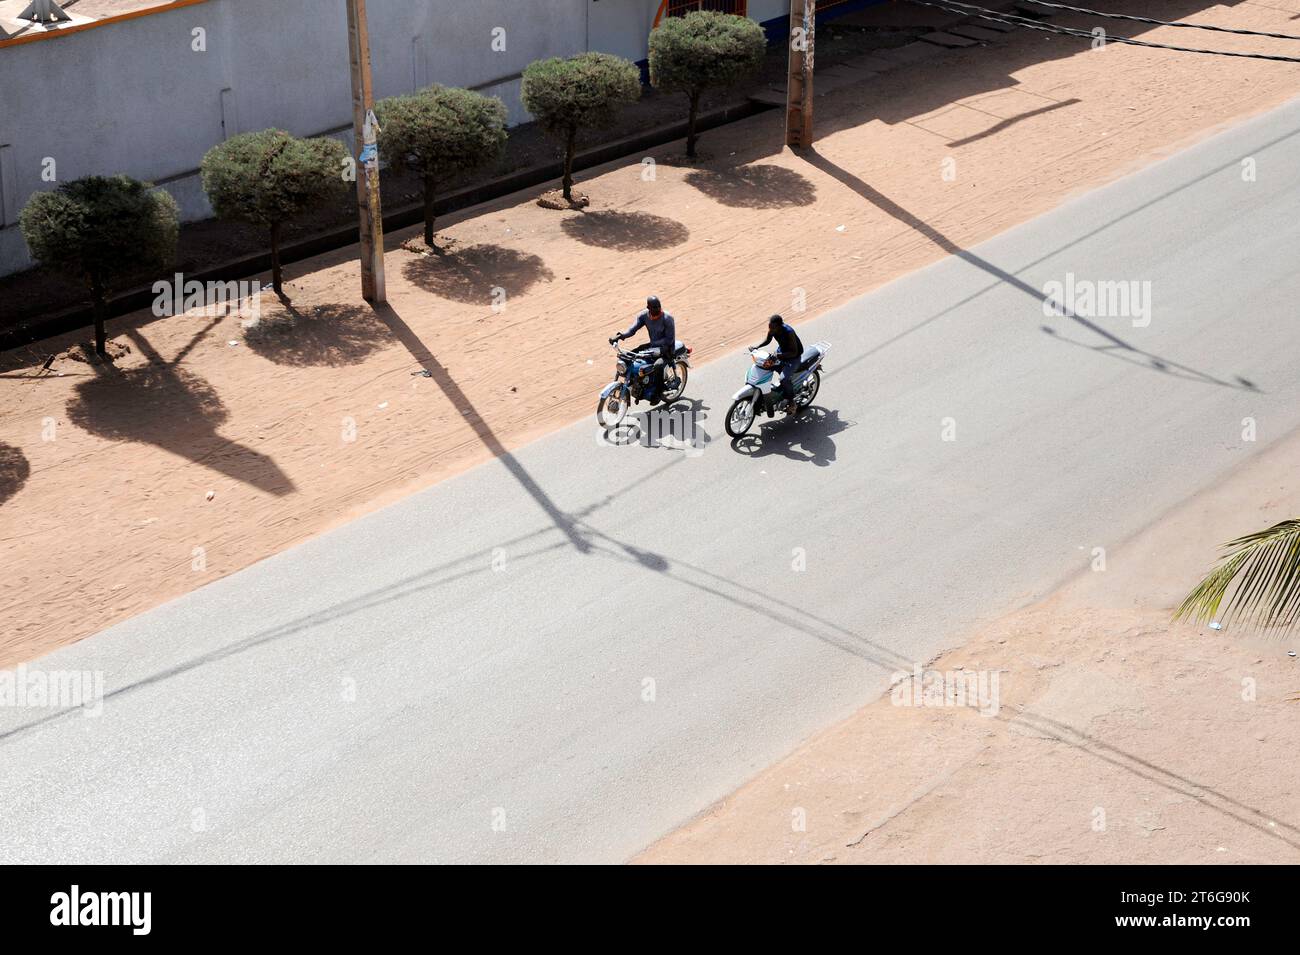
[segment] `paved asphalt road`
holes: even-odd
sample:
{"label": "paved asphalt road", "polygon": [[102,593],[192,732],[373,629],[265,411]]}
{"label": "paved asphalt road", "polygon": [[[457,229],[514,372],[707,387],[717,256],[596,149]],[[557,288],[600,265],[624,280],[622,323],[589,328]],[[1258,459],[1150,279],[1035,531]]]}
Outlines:
{"label": "paved asphalt road", "polygon": [[[733,450],[721,421],[747,365],[741,353],[696,370],[690,383],[703,454],[662,447],[602,447],[587,420],[44,659],[42,667],[103,670],[107,687],[102,716],[0,709],[0,861],[619,861],[693,815],[811,734],[881,693],[892,673],[960,641],[977,622],[1031,600],[1087,566],[1094,546],[1110,547],[1300,424],[1300,269],[1300,102],[1280,109],[801,326],[802,338],[834,343],[815,419],[763,427],[760,438]],[[1151,319],[1097,316],[1045,317],[1042,290],[1067,278],[1149,283]],[[868,202],[889,203],[860,182],[813,158]],[[1245,416],[1258,419],[1258,443],[1241,442]],[[1243,157],[1255,159],[1256,180],[1243,180]]]}

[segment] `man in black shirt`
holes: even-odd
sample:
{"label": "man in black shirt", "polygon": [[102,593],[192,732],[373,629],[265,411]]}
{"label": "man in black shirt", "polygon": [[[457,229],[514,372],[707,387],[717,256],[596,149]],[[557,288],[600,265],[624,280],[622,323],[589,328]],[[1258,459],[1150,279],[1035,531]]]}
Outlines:
{"label": "man in black shirt", "polygon": [[751,347],[751,351],[762,348],[775,340],[778,346],[777,358],[781,375],[780,391],[784,399],[782,410],[792,414],[796,409],[794,399],[793,382],[802,359],[803,346],[794,328],[785,322],[780,314],[770,316],[767,337],[759,344]]}

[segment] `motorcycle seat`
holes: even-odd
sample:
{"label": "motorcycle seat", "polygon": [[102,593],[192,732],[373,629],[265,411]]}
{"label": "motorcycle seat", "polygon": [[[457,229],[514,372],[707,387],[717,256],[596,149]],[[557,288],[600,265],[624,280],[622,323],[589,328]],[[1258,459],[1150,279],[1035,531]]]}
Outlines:
{"label": "motorcycle seat", "polygon": [[801,371],[806,370],[820,358],[821,352],[815,347],[809,347],[802,353],[799,369]]}

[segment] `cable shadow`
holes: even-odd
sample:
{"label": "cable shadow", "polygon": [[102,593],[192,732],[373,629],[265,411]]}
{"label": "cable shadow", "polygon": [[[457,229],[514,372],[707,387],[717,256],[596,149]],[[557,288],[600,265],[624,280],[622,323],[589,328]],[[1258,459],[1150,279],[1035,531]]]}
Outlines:
{"label": "cable shadow", "polygon": [[[551,520],[570,540],[543,545],[510,559],[529,559],[568,549],[575,534],[585,539],[589,553],[639,566],[734,606],[738,611],[758,613],[787,630],[804,634],[889,670],[909,670],[915,662],[809,610],[692,564],[630,544],[591,526],[582,518],[683,459],[677,458],[579,512],[579,516],[565,515],[564,521]],[[430,580],[423,579],[448,567],[463,565],[475,555],[467,555],[434,569],[253,636],[240,642],[105,694],[106,700],[297,632],[489,570],[485,566],[470,568]],[[1295,843],[1265,826],[1270,817],[1231,797],[1160,768],[1045,717],[1021,713],[1017,719],[1025,725],[1165,787],[1196,799],[1234,820]],[[400,318],[395,318],[395,334],[412,338],[403,342],[417,357],[422,347]],[[40,725],[69,715],[58,712],[0,735],[4,739]],[[449,395],[461,408],[463,396],[451,381]],[[528,540],[549,532],[546,528],[515,539]],[[1294,833],[1295,827],[1285,823],[1288,832]]]}
{"label": "cable shadow", "polygon": [[686,242],[691,234],[684,224],[669,218],[642,212],[602,211],[585,212],[563,219],[560,226],[567,236],[587,245],[622,252],[666,249]]}
{"label": "cable shadow", "polygon": [[[905,83],[906,95],[872,95],[876,90],[863,86],[864,96],[819,105],[818,122],[819,136],[876,119],[890,125],[913,121],[954,104],[964,105],[976,97],[1021,88],[1025,70],[1057,60],[1086,55],[1088,40],[1055,36],[1027,29],[1013,28],[1006,32],[981,17],[957,13],[946,15],[947,26],[929,28],[946,31],[959,24],[996,30],[1005,34],[975,54],[975,48],[947,51],[912,65],[904,61],[876,80],[893,92]],[[899,27],[905,3],[880,3],[817,26],[832,33],[850,26],[872,32]],[[1211,0],[1160,0],[1161,18],[1173,20],[1189,18],[1215,5]],[[1105,21],[1108,39],[1135,39],[1161,27],[1135,22]],[[1051,22],[1078,27],[1093,27],[1098,20],[1061,11],[1046,14]],[[872,51],[882,60],[896,59],[905,46]],[[822,51],[818,50],[818,69],[822,68]],[[893,80],[892,71],[896,70],[903,82]],[[912,37],[929,31],[912,29]]]}
{"label": "cable shadow", "polygon": [[501,462],[508,471],[568,540],[573,547],[581,553],[588,553],[590,544],[577,532],[571,517],[555,505],[549,496],[503,444],[479,414],[473,404],[438,360],[394,309],[387,303],[375,306],[375,312],[416,361],[420,364],[443,392],[454,408],[458,409],[492,456]]}
{"label": "cable shadow", "polygon": [[1300,848],[1300,827],[1258,810],[1218,790],[1160,767],[1149,761],[1090,736],[1066,724],[1032,712],[1021,711],[1011,718],[997,717],[1012,725],[1020,725],[1069,747],[1076,749],[1165,789],[1193,799],[1197,802],[1237,822],[1280,840],[1295,848]]}
{"label": "cable shadow", "polygon": [[194,348],[205,339],[222,320],[222,316],[216,316],[211,319],[208,324],[199,330],[171,361],[172,365],[180,365]]}
{"label": "cable shadow", "polygon": [[[416,575],[358,597],[258,633],[232,644],[183,662],[104,693],[101,699],[106,702],[211,664],[249,651],[316,626],[326,624],[426,590],[437,588],[485,572],[491,572],[491,565],[486,565],[450,574],[428,582],[421,579],[440,572],[441,567]],[[75,714],[77,708],[53,712],[0,734],[0,742],[28,731]],[[510,556],[511,562],[521,562],[545,553],[565,548],[566,544],[559,542]],[[464,563],[465,558],[451,563]]]}
{"label": "cable shadow", "polygon": [[[597,552],[616,559],[633,562],[704,594],[717,598],[743,611],[758,613],[774,623],[842,650],[881,668],[893,671],[911,669],[914,663],[889,648],[870,640],[803,607],[791,604],[760,590],[732,580],[685,561],[636,548],[589,526],[586,531],[609,546],[597,546]],[[683,568],[689,575],[673,572]]]}
{"label": "cable shadow", "polygon": [[[1017,289],[1036,301],[1040,306],[1049,305],[1058,308],[1065,317],[1102,338],[1106,342],[1092,347],[1096,353],[1125,360],[1170,376],[1236,390],[1257,391],[1253,383],[1240,378],[1235,382],[1226,381],[1204,372],[1140,349],[1087,318],[1076,313],[1063,303],[1056,302],[1020,278],[961,246],[881,193],[818,153],[814,146],[796,151],[807,162],[854,191],[886,214],[924,236],[945,252],[966,262],[996,278],[998,282]],[[939,317],[935,315],[908,331],[914,331]],[[862,359],[865,355],[837,367],[837,372]]]}
{"label": "cable shadow", "polygon": [[[910,670],[914,662],[813,612],[697,566],[624,542],[591,526],[585,520],[560,512],[553,505],[542,507],[566,539],[509,558],[514,562],[573,548],[583,553],[629,562],[728,603],[739,610],[758,613],[775,623],[813,638],[888,670]],[[107,701],[311,628],[490,570],[490,566],[479,566],[428,581],[423,579],[467,562],[475,555],[468,555],[422,573],[260,633],[103,694]],[[687,458],[678,457],[579,512],[583,517],[608,505],[611,501]],[[73,714],[73,709],[49,714],[0,734],[1,741]],[[550,529],[545,529],[517,537],[514,542],[537,538]],[[393,313],[395,332],[406,327]],[[532,479],[523,472],[527,486],[539,491]],[[381,317],[390,307],[378,306]],[[408,348],[419,348],[417,337]]]}
{"label": "cable shadow", "polygon": [[[595,540],[595,554],[634,564],[737,606],[740,610],[760,613],[776,624],[809,635],[888,670],[910,672],[914,662],[808,610],[690,564],[627,544],[585,524],[581,531]],[[1083,752],[1175,793],[1191,798],[1226,817],[1300,848],[1299,829],[1220,791],[1180,775],[1042,715],[1022,711],[1011,717],[997,717]],[[428,582],[415,583],[418,578],[437,572],[440,568],[267,631],[199,659],[182,664],[105,694],[104,701],[319,624],[340,618],[419,591],[434,588],[489,569],[482,566]],[[0,741],[69,715],[75,710],[53,713],[0,735]],[[527,559],[565,548],[561,541],[515,556],[511,560]],[[534,538],[544,530],[520,538]],[[464,563],[469,556],[449,563]],[[756,600],[773,606],[762,607]]]}
{"label": "cable shadow", "polygon": [[948,146],[954,148],[966,145],[998,134],[1010,127],[1025,120],[1062,108],[1081,103],[1081,99],[1075,98],[1060,101],[1010,117],[1003,119],[984,131],[967,137],[949,142]]}
{"label": "cable shadow", "polygon": [[[553,527],[545,527],[446,562],[388,585],[258,633],[236,643],[177,665],[108,692],[102,699],[112,699],[272,642],[279,639],[420,593],[437,589],[453,582],[491,571],[493,567],[487,558],[501,548],[510,548],[551,532]],[[578,517],[587,516],[610,505],[619,498],[684,460],[679,456],[578,511]],[[567,542],[559,541],[519,553],[509,552],[511,565],[568,548]],[[0,734],[0,741],[68,716],[76,710],[52,713]],[[452,571],[476,561],[478,566]],[[648,563],[653,566],[659,563],[652,560]]]}

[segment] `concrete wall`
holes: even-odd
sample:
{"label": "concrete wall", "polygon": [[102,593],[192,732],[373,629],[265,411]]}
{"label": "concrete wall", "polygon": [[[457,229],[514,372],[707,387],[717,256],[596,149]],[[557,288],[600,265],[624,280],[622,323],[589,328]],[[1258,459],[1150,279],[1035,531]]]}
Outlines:
{"label": "concrete wall", "polygon": [[648,35],[652,27],[655,14],[659,6],[658,0],[593,0],[588,5],[588,25],[589,49],[615,54],[637,62],[645,59],[647,55]]}
{"label": "concrete wall", "polygon": [[[299,135],[333,134],[351,143],[351,103],[345,11],[342,0],[208,0],[199,3],[24,44],[0,46],[0,276],[32,265],[16,224],[19,211],[32,193],[84,175],[124,173],[160,184],[176,197],[186,221],[211,215],[196,172],[208,148],[235,133],[278,127]],[[505,101],[512,124],[529,119],[520,102],[518,73],[533,60],[593,49],[642,62],[659,0],[368,0],[376,95],[380,97],[409,92],[434,82],[478,88]],[[749,15],[760,22],[788,18],[789,0],[749,0]],[[499,29],[504,29],[504,49],[492,49]],[[879,0],[855,0],[846,7]]]}
{"label": "concrete wall", "polygon": [[[336,131],[350,142],[351,103],[345,9],[341,0],[213,0],[203,3],[0,50],[0,275],[32,264],[15,222],[30,193],[85,175],[123,173],[159,183],[175,195],[187,221],[211,215],[195,172],[206,150],[229,135],[276,126],[302,136]],[[579,52],[587,47],[587,8],[602,6],[604,0],[368,0],[376,95],[381,97],[410,91],[434,82],[481,88],[506,102],[512,124],[528,119],[519,101],[517,73],[533,59]],[[643,28],[636,26],[624,37],[612,25],[607,34],[623,46]],[[504,50],[493,51],[494,28],[505,28]]]}

